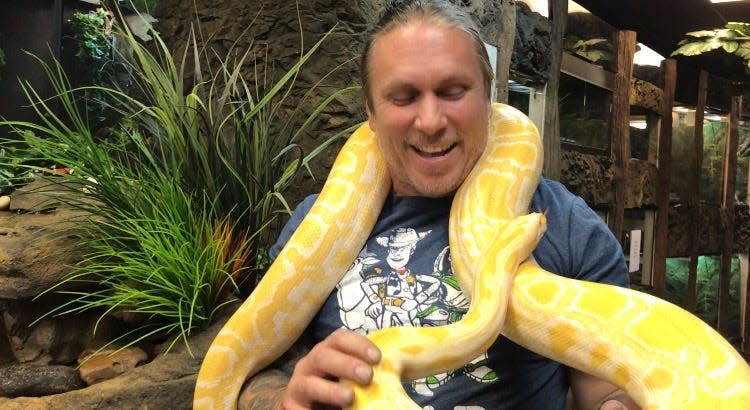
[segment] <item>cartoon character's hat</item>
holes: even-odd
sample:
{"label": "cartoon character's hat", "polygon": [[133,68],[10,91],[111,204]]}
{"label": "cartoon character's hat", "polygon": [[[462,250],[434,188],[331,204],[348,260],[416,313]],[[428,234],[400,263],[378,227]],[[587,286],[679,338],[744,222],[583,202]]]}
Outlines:
{"label": "cartoon character's hat", "polygon": [[397,228],[389,237],[389,246],[398,247],[413,246],[421,239],[414,229],[410,228]]}

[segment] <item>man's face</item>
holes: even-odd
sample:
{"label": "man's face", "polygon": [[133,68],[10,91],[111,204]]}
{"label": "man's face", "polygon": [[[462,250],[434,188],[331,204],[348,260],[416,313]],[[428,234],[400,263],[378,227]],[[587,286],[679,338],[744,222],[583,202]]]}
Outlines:
{"label": "man's face", "polygon": [[372,45],[369,65],[371,106],[366,107],[370,126],[375,132],[393,181],[393,189],[396,194],[436,197],[452,193],[459,187],[485,148],[487,137],[488,122],[491,110],[484,85],[480,63],[472,38],[459,29],[421,21],[412,21],[383,35]]}

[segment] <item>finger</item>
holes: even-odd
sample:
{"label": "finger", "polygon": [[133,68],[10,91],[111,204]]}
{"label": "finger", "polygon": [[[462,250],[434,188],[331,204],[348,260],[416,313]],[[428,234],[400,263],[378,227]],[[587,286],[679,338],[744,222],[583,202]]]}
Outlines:
{"label": "finger", "polygon": [[372,368],[370,364],[348,353],[339,351],[330,345],[320,345],[313,349],[308,356],[298,362],[295,367],[294,374],[302,376],[311,376],[323,378],[344,379],[348,379],[360,384],[368,384],[372,377]]}
{"label": "finger", "polygon": [[611,399],[612,400],[608,400],[602,404],[599,408],[601,410],[627,410],[627,408],[624,404],[617,400]]}
{"label": "finger", "polygon": [[379,362],[381,358],[381,353],[375,344],[366,337],[350,330],[342,329],[338,329],[328,337],[325,341],[333,349],[342,352],[360,359],[369,364],[375,364]]}
{"label": "finger", "polygon": [[353,402],[354,396],[353,390],[349,387],[328,379],[312,376],[293,378],[290,383],[283,401],[284,409],[307,409],[312,408],[313,403],[322,403],[340,407],[347,407]]}

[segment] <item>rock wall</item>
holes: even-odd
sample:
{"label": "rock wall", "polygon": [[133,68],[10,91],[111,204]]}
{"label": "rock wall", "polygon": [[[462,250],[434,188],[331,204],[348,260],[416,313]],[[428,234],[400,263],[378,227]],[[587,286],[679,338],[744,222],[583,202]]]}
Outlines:
{"label": "rock wall", "polygon": [[[726,229],[725,221],[728,219],[722,215],[722,211],[718,206],[706,205],[700,205],[698,221],[694,220],[687,206],[681,205],[675,205],[670,210],[669,217],[668,248],[668,257],[681,257],[689,255],[690,237],[686,228],[692,224],[696,224],[698,228],[697,236],[699,252],[703,254],[721,254],[723,236]],[[734,240],[733,253],[747,253],[750,248],[750,210],[747,205],[736,205],[734,209]]]}
{"label": "rock wall", "polygon": [[611,158],[607,156],[586,154],[575,151],[563,151],[562,158],[562,168],[561,181],[570,191],[583,198],[591,207],[598,207],[605,206],[613,200],[612,181],[613,175]]}
{"label": "rock wall", "polygon": [[511,61],[511,70],[531,77],[540,83],[546,83],[550,75],[551,61],[550,51],[551,43],[551,21],[532,10],[524,3],[518,2],[516,12],[516,36],[514,42],[514,50]]}

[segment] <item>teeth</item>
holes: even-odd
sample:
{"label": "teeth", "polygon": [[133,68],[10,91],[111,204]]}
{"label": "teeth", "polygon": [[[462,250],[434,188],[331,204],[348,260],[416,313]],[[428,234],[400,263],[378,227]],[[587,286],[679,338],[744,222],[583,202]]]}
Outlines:
{"label": "teeth", "polygon": [[418,151],[429,154],[433,154],[445,152],[451,148],[451,145],[447,145],[443,146],[431,146],[419,147],[415,147]]}

